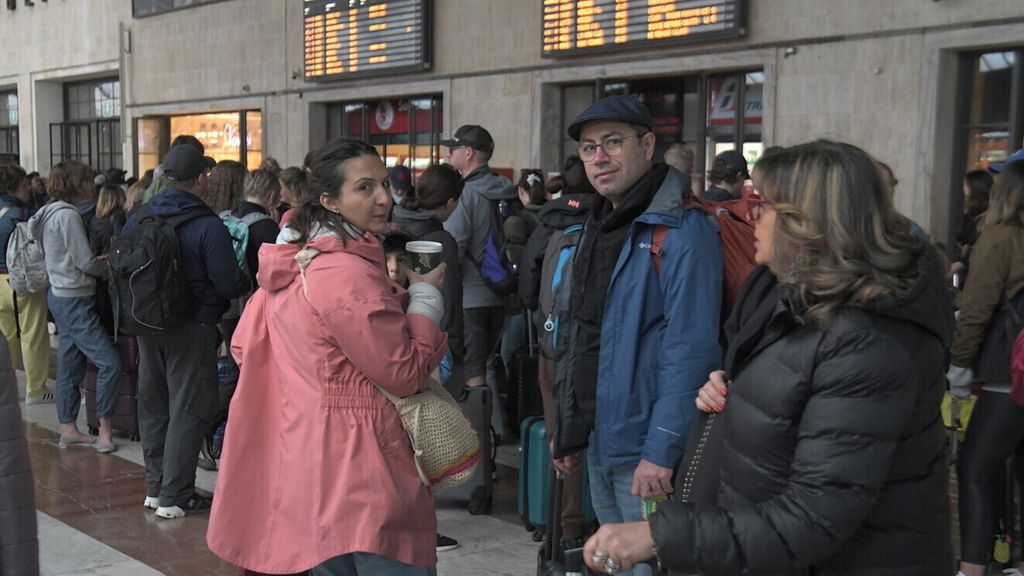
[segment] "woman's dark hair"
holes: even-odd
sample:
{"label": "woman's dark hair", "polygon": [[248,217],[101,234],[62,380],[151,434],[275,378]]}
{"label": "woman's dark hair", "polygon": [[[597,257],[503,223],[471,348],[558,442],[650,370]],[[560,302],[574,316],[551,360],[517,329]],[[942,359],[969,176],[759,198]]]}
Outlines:
{"label": "woman's dark hair", "polygon": [[991,192],[989,206],[984,216],[982,231],[992,226],[1003,224],[1024,227],[1024,160],[1007,164],[997,177]]}
{"label": "woman's dark hair", "polygon": [[231,160],[223,160],[212,169],[208,178],[206,200],[211,209],[218,214],[223,211],[232,209],[237,205],[243,194],[246,174],[246,168],[239,162]]}
{"label": "woman's dark hair", "polygon": [[545,203],[547,199],[543,173],[539,170],[531,169],[524,169],[521,172],[517,187],[528,192],[529,204],[539,206]]}
{"label": "woman's dark hair", "polygon": [[0,194],[5,195],[13,195],[19,187],[28,177],[22,167],[16,164],[5,164],[0,166]]}
{"label": "woman's dark hair", "polygon": [[586,193],[594,193],[595,191],[586,173],[585,165],[578,155],[571,155],[566,160],[563,168],[562,175],[564,182],[564,186],[563,193],[567,194]]}
{"label": "woman's dark hair", "polygon": [[980,214],[988,209],[989,201],[989,196],[994,183],[994,180],[991,174],[984,170],[974,170],[967,173],[963,179],[969,193],[965,201],[964,212]]}
{"label": "woman's dark hair", "polygon": [[554,197],[562,193],[565,187],[565,180],[561,175],[557,175],[550,178],[546,186],[546,191],[549,196]]}
{"label": "woman's dark hair", "polygon": [[428,167],[418,178],[415,195],[407,195],[403,200],[401,206],[407,210],[416,211],[433,210],[445,206],[449,200],[460,198],[464,185],[464,181],[459,171],[450,164],[439,164]]}
{"label": "woman's dark hair", "polygon": [[289,167],[282,170],[279,177],[282,186],[288,188],[292,193],[296,199],[295,206],[303,205],[310,201],[313,197],[309,185],[307,173],[305,169],[298,167]]}
{"label": "woman's dark hair", "polygon": [[309,182],[311,191],[311,199],[299,207],[294,216],[287,225],[299,235],[289,242],[301,244],[307,242],[311,232],[319,228],[326,228],[343,238],[347,236],[342,227],[345,221],[341,215],[333,213],[324,208],[320,201],[322,195],[336,200],[340,195],[346,177],[344,166],[346,161],[360,156],[371,155],[379,158],[379,154],[373,146],[355,138],[341,137],[327,143],[323,148],[307,156],[311,163],[308,167],[310,174]]}

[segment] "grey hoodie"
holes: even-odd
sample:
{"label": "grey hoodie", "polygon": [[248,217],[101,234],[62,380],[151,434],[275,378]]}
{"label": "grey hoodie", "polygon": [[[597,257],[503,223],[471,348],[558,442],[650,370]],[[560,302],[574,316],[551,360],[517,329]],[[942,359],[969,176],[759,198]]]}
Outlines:
{"label": "grey hoodie", "polygon": [[47,272],[51,288],[55,296],[66,298],[83,297],[92,297],[95,293],[96,282],[94,277],[104,275],[104,264],[96,258],[91,248],[83,219],[76,208],[67,202],[57,200],[46,204],[29,221],[29,229],[34,238],[42,238]]}
{"label": "grey hoodie", "polygon": [[507,178],[492,172],[485,166],[474,171],[466,178],[464,189],[456,209],[444,223],[444,228],[455,239],[462,264],[463,284],[463,308],[475,308],[504,305],[504,299],[495,293],[484,283],[474,262],[465,256],[468,249],[478,263],[481,259],[485,248],[487,233],[491,225],[487,202],[504,199],[509,200],[516,197],[516,191]]}

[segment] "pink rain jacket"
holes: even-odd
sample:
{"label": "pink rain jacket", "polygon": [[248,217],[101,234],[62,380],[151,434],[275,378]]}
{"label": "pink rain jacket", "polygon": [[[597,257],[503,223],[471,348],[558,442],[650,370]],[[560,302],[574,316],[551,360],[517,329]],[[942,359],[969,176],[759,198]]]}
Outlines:
{"label": "pink rain jacket", "polygon": [[436,323],[424,315],[405,316],[408,294],[388,278],[382,246],[372,237],[343,241],[335,236],[321,236],[308,245],[320,251],[307,267],[308,300],[304,297],[296,256],[301,247],[291,244],[263,245],[260,250],[259,289],[248,302],[232,342],[232,352],[242,370],[233,400],[207,538],[209,549],[231,563],[259,572],[288,573],[303,571],[339,555],[359,551],[382,555],[409,564],[428,568],[436,565],[436,521],[431,492],[421,483],[414,464],[410,443],[395,408],[371,382],[401,397],[413,394],[440,362],[448,342]]}

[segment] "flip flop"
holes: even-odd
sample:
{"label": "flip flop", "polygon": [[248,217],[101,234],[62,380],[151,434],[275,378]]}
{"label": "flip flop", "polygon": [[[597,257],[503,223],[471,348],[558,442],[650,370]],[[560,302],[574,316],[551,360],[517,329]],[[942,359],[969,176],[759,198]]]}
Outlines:
{"label": "flip flop", "polygon": [[88,446],[95,445],[96,441],[95,437],[87,440],[69,440],[61,437],[58,442],[58,446],[61,448],[66,448],[70,446]]}

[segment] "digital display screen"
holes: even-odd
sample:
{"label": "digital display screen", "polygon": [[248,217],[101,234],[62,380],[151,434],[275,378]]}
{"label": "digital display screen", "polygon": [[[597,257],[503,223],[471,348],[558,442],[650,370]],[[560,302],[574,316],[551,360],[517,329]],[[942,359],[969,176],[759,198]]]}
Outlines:
{"label": "digital display screen", "polygon": [[690,43],[712,39],[734,38],[743,35],[743,0],[543,0],[543,56],[550,57],[582,54],[618,48],[639,48],[653,45]]}
{"label": "digital display screen", "polygon": [[311,81],[331,80],[374,73],[420,70],[429,68],[429,0],[304,0],[304,78]]}

